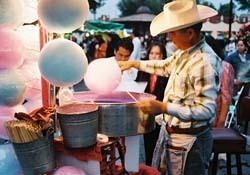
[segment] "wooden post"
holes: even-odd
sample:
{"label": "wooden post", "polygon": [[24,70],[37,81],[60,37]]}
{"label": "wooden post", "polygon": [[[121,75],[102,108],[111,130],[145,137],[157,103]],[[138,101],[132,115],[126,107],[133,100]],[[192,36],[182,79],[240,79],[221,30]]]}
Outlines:
{"label": "wooden post", "polygon": [[229,39],[231,36],[232,27],[233,19],[233,4],[232,0],[230,0],[230,4],[229,9],[230,7],[229,14]]}

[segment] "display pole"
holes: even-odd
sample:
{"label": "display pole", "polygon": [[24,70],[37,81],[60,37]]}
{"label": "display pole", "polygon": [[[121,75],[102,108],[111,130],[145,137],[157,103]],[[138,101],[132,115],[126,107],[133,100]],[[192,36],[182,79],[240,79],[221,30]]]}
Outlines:
{"label": "display pole", "polygon": [[[42,104],[44,108],[46,108],[50,107],[51,102],[50,104],[49,100],[50,102],[50,98],[49,83],[42,77],[41,77],[41,81],[42,93]],[[48,41],[48,35],[46,30],[42,27],[40,23],[39,24],[39,33],[40,45],[40,49],[41,51],[44,46]]]}
{"label": "display pole", "polygon": [[[55,86],[51,84],[42,77],[41,78],[42,96],[42,104],[44,108],[54,108],[55,110],[56,104],[56,88]],[[53,39],[53,35],[52,33],[48,33],[41,25],[39,22],[39,30],[40,46],[40,50],[42,50],[42,49],[47,42]],[[55,135],[54,133],[55,138],[60,137],[61,135],[60,127],[58,121],[57,117],[57,113],[55,111],[53,122],[54,120],[54,129]]]}

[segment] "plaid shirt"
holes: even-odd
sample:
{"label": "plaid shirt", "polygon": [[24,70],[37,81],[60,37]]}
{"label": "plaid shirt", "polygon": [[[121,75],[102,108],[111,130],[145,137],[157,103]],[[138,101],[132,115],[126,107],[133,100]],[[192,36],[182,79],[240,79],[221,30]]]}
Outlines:
{"label": "plaid shirt", "polygon": [[204,38],[194,46],[186,50],[177,50],[174,55],[164,60],[158,60],[140,61],[140,70],[150,73],[169,77],[169,81],[165,90],[163,102],[167,103],[167,114],[164,114],[164,119],[169,126],[176,126],[182,128],[188,128],[197,127],[209,124],[211,124],[216,114],[216,100],[219,89],[221,69],[221,61],[220,59],[206,42]]}

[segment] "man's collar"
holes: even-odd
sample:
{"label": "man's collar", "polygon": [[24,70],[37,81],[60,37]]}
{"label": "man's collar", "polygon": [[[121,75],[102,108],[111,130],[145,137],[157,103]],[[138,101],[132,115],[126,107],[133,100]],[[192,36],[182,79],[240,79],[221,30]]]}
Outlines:
{"label": "man's collar", "polygon": [[197,48],[199,48],[203,45],[205,41],[205,37],[203,35],[201,39],[197,44],[196,44],[193,46],[185,50],[180,50],[179,48],[176,52],[176,55],[180,55],[179,56],[184,54],[188,54],[188,55],[192,54],[196,49],[197,51]]}
{"label": "man's collar", "polygon": [[184,51],[187,52],[188,54],[192,54],[196,49],[197,51],[197,48],[199,48],[203,45],[205,41],[205,37],[203,36],[202,36],[200,41],[198,43]]}

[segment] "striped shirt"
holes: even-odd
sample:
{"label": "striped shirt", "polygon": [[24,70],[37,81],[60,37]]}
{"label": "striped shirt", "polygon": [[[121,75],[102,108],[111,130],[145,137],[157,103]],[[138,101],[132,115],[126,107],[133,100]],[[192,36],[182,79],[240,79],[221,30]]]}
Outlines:
{"label": "striped shirt", "polygon": [[153,74],[170,77],[165,91],[163,102],[167,103],[167,113],[163,115],[166,122],[169,126],[175,126],[181,128],[188,128],[197,127],[209,124],[211,124],[216,115],[216,100],[219,89],[221,69],[221,60],[214,52],[208,44],[206,43],[204,38],[194,46],[186,50],[177,50],[174,55],[164,60],[156,60],[140,61],[140,70]]}

